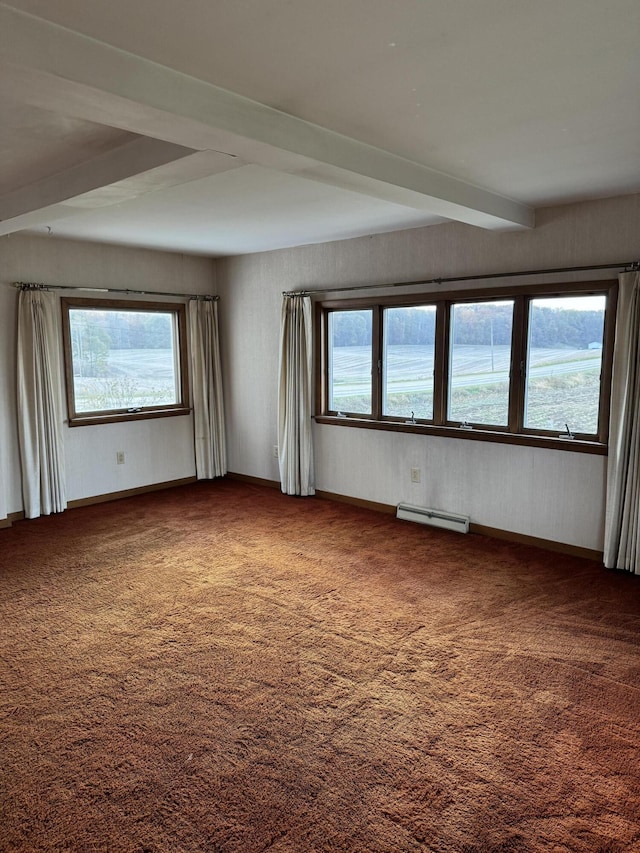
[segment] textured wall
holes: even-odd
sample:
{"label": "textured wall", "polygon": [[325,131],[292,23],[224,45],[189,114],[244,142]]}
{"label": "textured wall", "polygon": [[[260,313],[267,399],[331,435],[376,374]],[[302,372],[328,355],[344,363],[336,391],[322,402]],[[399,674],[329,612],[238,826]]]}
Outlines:
{"label": "textured wall", "polygon": [[[18,459],[15,398],[15,342],[17,291],[10,284],[15,281],[39,282],[48,284],[159,290],[163,292],[215,293],[213,262],[205,258],[25,235],[12,235],[0,239],[0,320],[2,327],[0,346],[0,515],[22,510],[21,480]],[[195,472],[192,417],[184,416],[132,422],[125,424],[88,426],[65,430],[68,499],[73,500],[193,476]],[[119,449],[126,453],[126,464],[116,466],[116,453]]]}
{"label": "textured wall", "polygon": [[[626,261],[640,256],[640,195],[634,195],[537,211],[537,227],[531,231],[496,233],[454,223],[327,244],[218,260],[217,279],[220,294],[228,426],[230,471],[277,480],[278,472],[272,449],[276,441],[276,406],[280,307],[282,290],[309,288],[337,289],[350,284],[405,281],[423,278]],[[524,447],[315,425],[317,488],[389,504],[405,500],[469,514],[475,523],[594,549],[602,548],[606,462],[603,457]],[[410,467],[422,468],[422,483],[413,485],[409,480]]]}

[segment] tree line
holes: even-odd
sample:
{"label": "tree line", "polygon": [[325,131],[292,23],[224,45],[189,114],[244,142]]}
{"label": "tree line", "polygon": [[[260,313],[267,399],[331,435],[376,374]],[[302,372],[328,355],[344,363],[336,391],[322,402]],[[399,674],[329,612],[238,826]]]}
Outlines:
{"label": "tree line", "polygon": [[172,349],[172,321],[170,316],[157,313],[98,311],[94,310],[88,311],[71,309],[70,314],[70,331],[75,375],[94,377],[106,375],[108,353],[113,350]]}
{"label": "tree line", "polygon": [[108,349],[164,349],[172,347],[172,323],[170,315],[150,312],[146,313],[130,311],[121,312],[92,310],[91,312],[80,311],[72,313],[72,328],[78,334],[90,339],[99,339]]}
{"label": "tree line", "polygon": [[[530,321],[530,346],[537,348],[552,348],[564,346],[576,349],[587,348],[592,342],[602,343],[604,310],[576,310],[533,305]],[[511,345],[513,306],[491,303],[457,305],[454,313],[453,340],[456,345],[482,346],[491,345]],[[433,345],[435,341],[435,309],[409,307],[391,309],[386,312],[385,338],[388,345]],[[371,346],[371,312],[366,310],[334,312],[332,322],[332,339],[334,347]]]}

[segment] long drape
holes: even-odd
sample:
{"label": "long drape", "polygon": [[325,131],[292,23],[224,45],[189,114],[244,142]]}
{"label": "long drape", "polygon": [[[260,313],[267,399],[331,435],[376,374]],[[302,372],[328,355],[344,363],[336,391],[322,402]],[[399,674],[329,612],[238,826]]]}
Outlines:
{"label": "long drape", "polygon": [[312,436],[312,319],[311,300],[309,296],[284,295],[282,307],[279,376],[278,432],[280,477],[282,493],[307,496],[315,494]]}
{"label": "long drape", "polygon": [[198,479],[210,479],[227,473],[226,439],[225,432],[217,302],[210,300],[194,300],[189,303],[191,368],[192,374],[196,474]]}
{"label": "long drape", "polygon": [[54,293],[38,290],[23,290],[18,295],[17,392],[18,428],[24,509],[27,519],[62,511],[67,507],[63,432],[64,410],[61,376],[61,337],[58,301]]}
{"label": "long drape", "polygon": [[610,410],[610,434],[608,460],[604,558],[605,566],[639,573],[640,537],[640,286],[640,272],[620,274]]}

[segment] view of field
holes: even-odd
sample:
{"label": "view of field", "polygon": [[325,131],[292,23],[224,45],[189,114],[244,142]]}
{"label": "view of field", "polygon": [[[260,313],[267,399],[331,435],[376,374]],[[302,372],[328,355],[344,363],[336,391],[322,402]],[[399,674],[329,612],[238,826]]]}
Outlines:
{"label": "view of field", "polygon": [[[171,405],[177,402],[176,373],[172,348],[156,349],[111,349],[103,354],[99,369],[100,376],[88,376],[74,375],[75,406],[78,413],[116,409],[139,408],[151,405]],[[80,362],[76,368],[79,372],[83,367]]]}
{"label": "view of field", "polygon": [[[532,348],[528,376],[528,395],[525,420],[526,427],[564,431],[567,422],[573,432],[595,433],[597,429],[601,349]],[[508,400],[509,346],[459,346],[455,349],[450,398],[450,419],[481,424],[506,425]],[[430,419],[433,415],[433,350],[430,346],[391,345],[386,348],[386,372],[384,378],[384,414],[404,419],[412,417]],[[334,347],[330,408],[334,410],[364,414],[371,410],[371,349],[367,346]]]}
{"label": "view of field", "polygon": [[[173,316],[168,312],[71,310],[70,325],[73,354],[75,407],[79,413],[175,404],[179,400]],[[564,432],[566,423],[574,433],[597,433],[604,303],[601,295],[575,298],[533,300],[530,316],[525,412],[525,427]],[[499,426],[507,426],[513,300],[501,302],[457,304],[452,308],[450,380],[447,418],[454,422]],[[434,306],[389,308],[384,311],[383,414],[400,420],[433,418],[433,379],[436,312]],[[371,413],[372,310],[334,311],[330,316],[330,410],[359,414]]]}
{"label": "view of field", "polygon": [[172,405],[178,402],[178,366],[175,362],[176,340],[175,317],[170,310],[148,310],[140,309],[114,310],[101,307],[79,308],[69,310],[69,329],[72,349],[75,409],[78,413],[142,408],[148,406]]}
{"label": "view of field", "polygon": [[[601,350],[573,350],[565,348],[539,348],[532,350],[528,378],[528,393],[525,423],[526,427],[564,431],[567,422],[574,432],[596,433],[597,423]],[[119,349],[104,354],[99,376],[74,376],[76,412],[134,408],[152,405],[169,405],[176,402],[176,373],[172,349]],[[450,420],[481,424],[506,425],[508,404],[509,346],[457,346],[449,406]],[[400,419],[431,419],[433,415],[433,347],[395,345],[387,347],[384,381],[385,414]],[[371,405],[371,347],[334,347],[331,409],[355,413],[369,413]]]}

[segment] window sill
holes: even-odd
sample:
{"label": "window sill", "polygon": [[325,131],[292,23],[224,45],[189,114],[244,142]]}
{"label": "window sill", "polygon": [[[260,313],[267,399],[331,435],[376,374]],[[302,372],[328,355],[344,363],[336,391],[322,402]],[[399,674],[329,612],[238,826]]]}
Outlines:
{"label": "window sill", "polygon": [[420,423],[410,424],[404,422],[382,421],[346,416],[315,415],[316,423],[336,426],[389,431],[468,440],[483,441],[505,444],[518,445],[607,456],[608,446],[600,442],[580,439],[563,439],[551,436],[509,433],[477,428],[460,428],[449,426],[434,426]]}
{"label": "window sill", "polygon": [[177,408],[166,409],[144,410],[137,412],[131,412],[109,413],[89,415],[85,416],[79,415],[69,418],[68,423],[69,427],[87,426],[117,423],[125,423],[130,421],[186,415],[191,413],[191,409],[187,407],[175,407]]}

